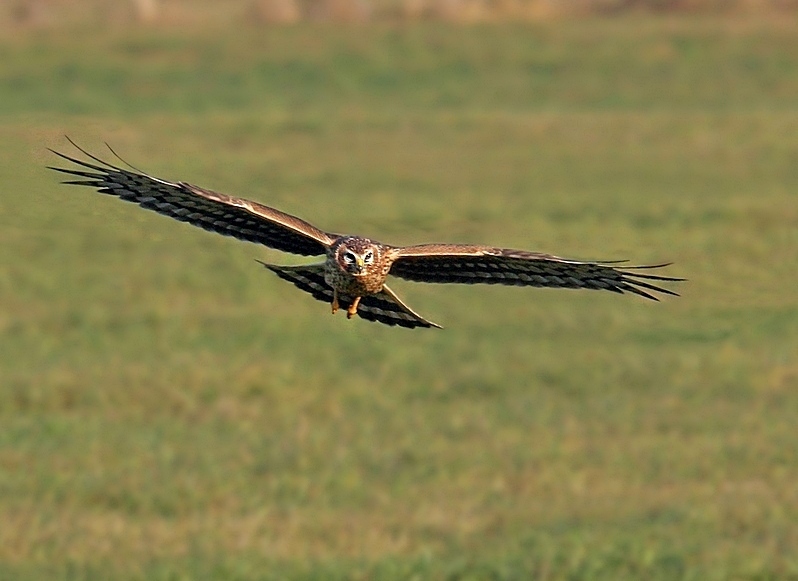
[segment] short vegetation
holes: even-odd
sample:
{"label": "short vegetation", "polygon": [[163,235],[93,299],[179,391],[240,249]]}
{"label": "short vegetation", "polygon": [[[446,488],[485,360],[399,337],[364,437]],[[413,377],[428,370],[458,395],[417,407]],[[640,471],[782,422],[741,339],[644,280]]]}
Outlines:
{"label": "short vegetation", "polygon": [[[35,29],[6,35],[0,45],[0,579],[102,581],[328,579],[761,580],[798,579],[798,56],[795,21],[768,18],[629,14],[621,17],[463,27],[421,22],[336,27],[314,22],[275,28],[214,24]],[[58,185],[47,146],[68,151],[64,133],[97,152],[105,140],[141,170],[273,204],[333,231],[352,231],[393,243],[454,240],[532,249],[583,259],[627,258],[641,263],[675,260],[668,273],[690,279],[660,303],[610,293],[395,283],[404,297],[447,328],[412,332],[344,318],[265,271],[255,260],[295,262],[280,253],[207,233],[83,189]]]}

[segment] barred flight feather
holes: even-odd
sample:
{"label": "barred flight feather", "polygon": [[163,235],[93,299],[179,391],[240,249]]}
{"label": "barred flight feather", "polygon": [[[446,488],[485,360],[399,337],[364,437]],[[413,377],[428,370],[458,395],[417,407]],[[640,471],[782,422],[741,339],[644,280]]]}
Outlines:
{"label": "barred flight feather", "polygon": [[[441,327],[425,319],[400,302],[392,292],[383,292],[373,295],[367,295],[362,297],[356,313],[362,318],[366,320],[409,328],[424,327],[422,328]],[[331,303],[333,299],[333,290],[324,280],[324,265],[310,265],[305,267],[291,266],[280,266],[258,261],[282,279],[292,283],[298,288],[310,294],[319,301]],[[338,298],[340,307],[345,310],[351,305],[353,298],[347,295],[339,293]]]}
{"label": "barred flight feather", "polygon": [[337,237],[320,230],[299,218],[261,204],[200,188],[184,182],[171,182],[113,166],[81,150],[103,166],[90,163],[53,151],[58,156],[78,166],[92,171],[71,168],[49,167],[57,172],[88,179],[65,181],[69,184],[96,187],[100,193],[112,195],[124,200],[136,203],[142,207],[207,230],[264,245],[283,251],[304,255],[324,255],[327,246]]}

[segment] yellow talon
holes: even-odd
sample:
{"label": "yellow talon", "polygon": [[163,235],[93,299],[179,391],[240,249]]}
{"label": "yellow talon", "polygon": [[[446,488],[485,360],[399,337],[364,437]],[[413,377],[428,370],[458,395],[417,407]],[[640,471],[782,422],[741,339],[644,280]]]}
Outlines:
{"label": "yellow talon", "polygon": [[357,313],[357,308],[362,297],[359,296],[354,298],[351,304],[347,310],[347,318],[350,319]]}
{"label": "yellow talon", "polygon": [[332,314],[334,314],[338,311],[339,307],[338,296],[337,290],[334,289],[333,291],[332,310]]}

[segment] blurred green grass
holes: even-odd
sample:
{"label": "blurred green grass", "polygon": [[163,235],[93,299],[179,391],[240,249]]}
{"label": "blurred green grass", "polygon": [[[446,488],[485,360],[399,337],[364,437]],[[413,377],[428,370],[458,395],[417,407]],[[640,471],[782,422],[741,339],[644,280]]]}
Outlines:
{"label": "blurred green grass", "polygon": [[[798,356],[798,197],[798,54],[793,49],[796,27],[769,21],[633,17],[502,27],[379,26],[349,29],[310,25],[284,29],[222,28],[51,32],[0,41],[0,176],[0,579],[65,579],[788,579],[798,577],[798,441]],[[633,297],[545,290],[395,285],[413,307],[447,327],[441,332],[413,332],[330,316],[325,307],[263,271],[254,258],[294,262],[276,252],[212,235],[84,190],[58,185],[45,146],[68,151],[64,133],[98,153],[104,141],[147,172],[261,200],[335,231],[353,231],[393,243],[445,240],[484,242],[585,258],[677,261],[669,272],[689,278],[680,298],[652,304]]]}

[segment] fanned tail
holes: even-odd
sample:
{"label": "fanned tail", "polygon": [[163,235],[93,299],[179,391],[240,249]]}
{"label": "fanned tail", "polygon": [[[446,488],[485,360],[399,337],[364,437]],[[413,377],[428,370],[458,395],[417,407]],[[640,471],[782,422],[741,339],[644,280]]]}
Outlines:
{"label": "fanned tail", "polygon": [[[406,305],[386,286],[380,293],[373,295],[366,295],[362,297],[357,309],[357,315],[366,320],[381,323],[392,326],[399,326],[407,328],[442,328],[438,324],[425,319]],[[298,288],[310,294],[318,300],[330,304],[333,300],[333,290],[324,279],[324,264],[315,264],[303,266],[280,266],[257,261],[281,278],[293,284]],[[345,312],[352,303],[353,297],[339,293],[338,298],[339,305]]]}

